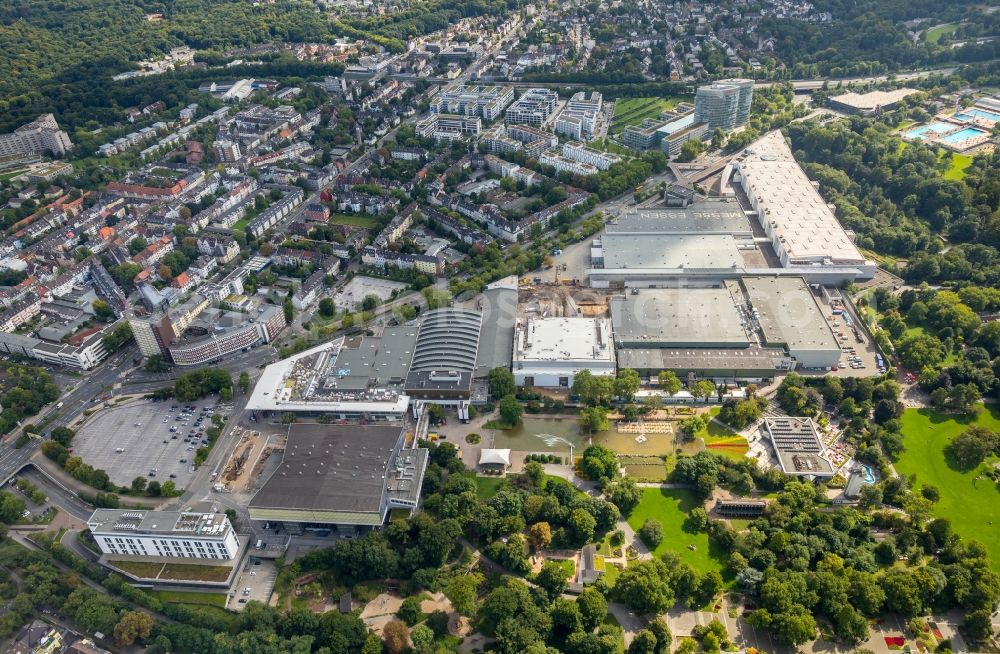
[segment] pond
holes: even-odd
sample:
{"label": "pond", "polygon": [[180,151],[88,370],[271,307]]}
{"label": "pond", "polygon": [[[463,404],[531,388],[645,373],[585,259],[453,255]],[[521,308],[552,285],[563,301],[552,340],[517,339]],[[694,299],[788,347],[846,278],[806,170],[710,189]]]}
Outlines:
{"label": "pond", "polygon": [[571,445],[576,456],[592,443],[604,445],[621,454],[667,455],[675,450],[673,434],[646,434],[646,442],[638,443],[635,434],[619,433],[613,430],[588,434],[574,418],[560,418],[525,416],[516,428],[509,430],[483,430],[483,447],[508,448],[518,451],[535,452],[568,453]]}

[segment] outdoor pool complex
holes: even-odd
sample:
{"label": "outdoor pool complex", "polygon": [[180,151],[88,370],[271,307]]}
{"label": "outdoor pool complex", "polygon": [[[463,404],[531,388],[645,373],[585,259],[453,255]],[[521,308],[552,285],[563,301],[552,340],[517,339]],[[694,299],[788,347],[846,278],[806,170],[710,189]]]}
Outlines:
{"label": "outdoor pool complex", "polygon": [[955,118],[962,120],[970,120],[976,118],[978,118],[994,122],[1000,122],[1000,114],[995,113],[976,108],[971,108],[955,114]]}
{"label": "outdoor pool complex", "polygon": [[935,134],[943,134],[955,128],[955,126],[949,123],[939,122],[933,123],[916,128],[906,133],[906,136],[913,139],[921,139],[926,138],[928,133],[931,132]]}
{"label": "outdoor pool complex", "polygon": [[988,132],[973,128],[966,128],[939,138],[941,141],[950,144],[956,144],[975,137],[984,136],[988,136]]}

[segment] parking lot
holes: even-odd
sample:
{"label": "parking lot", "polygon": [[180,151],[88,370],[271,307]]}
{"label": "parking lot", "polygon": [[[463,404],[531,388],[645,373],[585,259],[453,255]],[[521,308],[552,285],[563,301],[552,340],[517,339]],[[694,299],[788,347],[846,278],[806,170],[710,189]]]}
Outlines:
{"label": "parking lot", "polygon": [[[273,561],[256,559],[252,556],[252,550],[237,577],[228,597],[227,608],[236,611],[242,611],[249,601],[256,601],[264,604],[268,603],[276,580],[277,570]],[[249,544],[253,547],[254,543]]]}
{"label": "parking lot", "polygon": [[387,301],[391,298],[393,291],[401,292],[406,289],[407,285],[400,282],[363,276],[356,276],[348,282],[333,299],[338,310],[353,310],[360,307],[362,302],[366,296],[373,295],[379,298],[380,303]]}
{"label": "parking lot", "polygon": [[[880,374],[878,363],[876,358],[877,350],[871,338],[858,319],[848,307],[844,307],[843,313],[833,314],[833,308],[822,298],[817,298],[824,316],[838,340],[842,353],[838,369],[834,374],[841,376],[849,376],[866,377]],[[854,328],[857,327],[857,335]]]}
{"label": "parking lot", "polygon": [[192,402],[193,411],[184,411],[184,405],[168,401],[142,401],[102,411],[78,431],[73,441],[73,453],[95,468],[106,470],[114,484],[128,486],[135,477],[144,476],[149,481],[173,481],[178,488],[185,488],[191,479],[196,449],[203,445],[205,429],[211,425],[210,414],[205,409],[214,410],[215,400]]}

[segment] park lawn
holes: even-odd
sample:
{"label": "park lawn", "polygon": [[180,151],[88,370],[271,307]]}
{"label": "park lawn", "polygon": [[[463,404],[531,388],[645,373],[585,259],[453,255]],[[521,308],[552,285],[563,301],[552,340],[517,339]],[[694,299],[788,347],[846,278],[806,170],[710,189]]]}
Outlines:
{"label": "park lawn", "polygon": [[504,477],[477,476],[475,479],[476,482],[477,494],[481,500],[487,500],[493,497],[499,490],[505,481]]}
{"label": "park lawn", "polygon": [[368,229],[372,229],[377,227],[378,223],[377,219],[371,216],[363,215],[355,215],[335,214],[329,220],[330,224],[350,226],[358,227]]}
{"label": "park lawn", "polygon": [[741,460],[749,449],[749,445],[746,439],[723,424],[714,420],[718,415],[720,411],[719,407],[714,407],[708,414],[714,419],[696,434],[696,440],[700,438],[708,450],[734,460]]}
{"label": "park lawn", "polygon": [[224,609],[226,604],[226,596],[222,593],[198,592],[155,590],[148,590],[147,592],[158,599],[162,602],[179,604],[213,606]]}
{"label": "park lawn", "polygon": [[568,578],[571,579],[575,578],[576,568],[574,561],[570,559],[548,559],[545,561],[554,563],[567,572],[569,576]]}
{"label": "park lawn", "polygon": [[953,437],[964,431],[972,423],[995,431],[1000,430],[1000,409],[990,406],[981,410],[975,419],[951,416],[930,410],[908,409],[901,418],[905,449],[895,466],[900,475],[913,475],[916,479],[915,487],[927,484],[937,487],[940,492],[940,501],[933,505],[933,514],[949,519],[955,532],[965,539],[979,540],[988,550],[993,569],[1000,573],[1000,493],[995,483],[987,479],[977,479],[984,469],[995,464],[995,458],[984,463],[976,470],[962,472],[949,466],[944,450]]}
{"label": "park lawn", "polygon": [[950,167],[943,175],[944,179],[959,181],[963,180],[966,176],[966,172],[972,163],[972,157],[968,155],[964,155],[951,153]]}
{"label": "park lawn", "polygon": [[953,34],[958,28],[958,23],[949,23],[951,24],[939,25],[926,31],[926,40],[930,43],[937,43],[942,37]]}
{"label": "park lawn", "polygon": [[[654,555],[659,556],[668,551],[672,551],[678,554],[680,558],[702,573],[714,570],[722,573],[725,568],[725,553],[719,545],[710,539],[706,533],[693,533],[685,531],[684,524],[689,512],[695,508],[703,505],[689,489],[644,488],[641,501],[628,518],[629,525],[637,532],[642,526],[646,519],[652,518],[660,522],[663,528],[664,538],[654,551]],[[695,545],[695,550],[689,549],[689,545]]]}

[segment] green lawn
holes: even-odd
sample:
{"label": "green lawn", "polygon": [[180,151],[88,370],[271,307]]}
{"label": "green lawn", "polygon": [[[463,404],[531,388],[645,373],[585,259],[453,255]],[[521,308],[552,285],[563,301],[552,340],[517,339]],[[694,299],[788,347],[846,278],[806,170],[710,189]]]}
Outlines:
{"label": "green lawn", "polygon": [[[685,531],[684,524],[689,512],[694,508],[702,505],[696,498],[692,491],[684,489],[645,488],[640,502],[629,517],[627,522],[637,532],[648,517],[658,520],[663,527],[664,538],[653,554],[658,556],[667,551],[673,551],[694,568],[702,572],[713,570],[723,572],[726,555],[719,545],[710,541],[707,534]],[[690,545],[694,546],[695,550],[689,549]]]}
{"label": "green lawn", "polygon": [[966,155],[951,153],[950,168],[942,175],[946,179],[959,181],[964,179],[966,175],[966,171],[972,163],[972,156]]}
{"label": "green lawn", "polygon": [[225,608],[226,600],[225,594],[221,593],[176,591],[156,590],[148,590],[147,592],[161,601],[165,603],[174,603],[181,604],[214,606],[220,608]]}
{"label": "green lawn", "polygon": [[477,494],[480,499],[487,500],[493,497],[498,491],[500,487],[506,480],[502,477],[477,476],[475,479],[477,490]]}
{"label": "green lawn", "polygon": [[232,233],[240,233],[244,231],[249,223],[251,222],[252,218],[247,217],[240,220],[235,223],[229,228]]}
{"label": "green lawn", "polygon": [[927,41],[931,43],[936,43],[944,36],[953,34],[958,28],[958,23],[952,23],[950,24],[940,25],[928,30],[925,35]]}
{"label": "green lawn", "polygon": [[[734,460],[739,460],[745,457],[749,447],[746,439],[719,422],[713,420],[696,434],[695,441],[701,440],[705,447],[713,453],[722,455]],[[720,407],[714,407],[708,414],[714,418],[720,413]]]}
{"label": "green lawn", "polygon": [[333,224],[359,227],[367,229],[372,229],[378,227],[378,222],[376,218],[366,215],[352,215],[336,214],[331,217],[329,222]]}
{"label": "green lawn", "polygon": [[629,98],[616,101],[614,114],[609,131],[613,134],[620,134],[627,125],[640,125],[645,118],[657,119],[662,111],[673,108],[680,102],[680,98],[665,98],[645,97],[643,98]]}
{"label": "green lawn", "polygon": [[109,563],[113,566],[123,571],[131,574],[137,577],[155,579],[165,564],[138,561],[110,560]]}
{"label": "green lawn", "polygon": [[902,417],[902,429],[906,449],[895,466],[899,473],[916,477],[916,487],[925,484],[936,486],[940,490],[941,500],[933,506],[935,515],[948,518],[956,532],[964,538],[979,540],[989,552],[993,569],[1000,573],[1000,493],[995,483],[987,479],[976,479],[985,467],[993,465],[995,460],[986,462],[977,470],[962,472],[949,466],[944,451],[951,439],[972,424],[980,425],[995,431],[1000,430],[1000,409],[992,406],[981,411],[975,419],[957,418],[928,410],[907,410]]}

